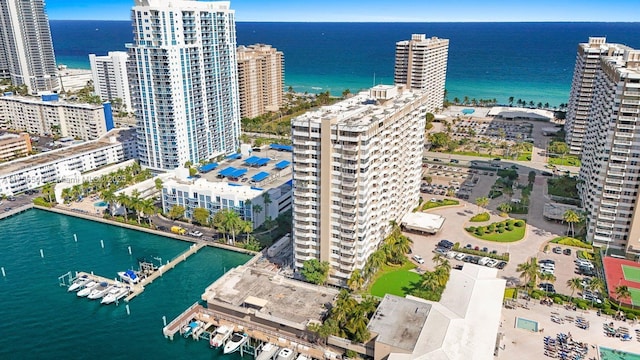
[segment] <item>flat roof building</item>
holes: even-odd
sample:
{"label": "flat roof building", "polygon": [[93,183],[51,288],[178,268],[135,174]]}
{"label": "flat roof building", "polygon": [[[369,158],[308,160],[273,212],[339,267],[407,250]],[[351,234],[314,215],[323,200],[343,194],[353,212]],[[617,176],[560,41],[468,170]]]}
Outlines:
{"label": "flat roof building", "polygon": [[432,234],[435,234],[442,230],[445,220],[443,216],[428,213],[418,212],[408,212],[402,219],[401,224],[405,229],[415,231]]}
{"label": "flat roof building", "polygon": [[106,134],[110,130],[114,128],[110,103],[98,104],[74,103],[60,100],[57,94],[45,95],[38,97],[26,97],[9,94],[0,96],[0,123],[12,130],[26,132],[39,135],[56,135],[62,137],[69,137],[84,140],[95,140]]}
{"label": "flat roof building", "polygon": [[354,270],[363,268],[367,260],[391,230],[390,220],[398,221],[416,206],[421,181],[425,118],[428,93],[390,85],[379,85],[340,102],[310,112],[292,119],[294,199],[293,212],[293,231],[295,266],[299,270],[305,261],[312,259],[330,262],[331,269],[329,282],[343,286]]}
{"label": "flat roof building", "polygon": [[410,89],[423,90],[428,93],[427,108],[427,112],[433,112],[437,109],[442,109],[444,105],[444,100],[446,76],[448,57],[449,40],[435,37],[427,38],[425,34],[412,34],[411,40],[398,41],[396,44],[395,67],[394,72],[394,84],[403,85]]}
{"label": "flat roof building", "polygon": [[0,134],[0,162],[7,161],[14,159],[20,158],[28,155],[32,150],[30,137],[28,133],[14,134],[6,133],[4,134]]}
{"label": "flat roof building", "polygon": [[283,102],[284,82],[284,54],[269,45],[261,44],[238,47],[237,51],[240,110],[242,118],[253,118],[264,114],[270,111],[274,112],[278,111]]}
{"label": "flat roof building", "polygon": [[131,112],[132,110],[130,91],[127,72],[127,62],[128,56],[127,52],[121,51],[114,51],[105,56],[97,56],[94,54],[89,54],[90,65],[95,92],[102,100],[111,102],[114,106],[118,105],[117,111]]}
{"label": "flat roof building", "polygon": [[490,360],[494,358],[494,350],[499,329],[505,284],[505,280],[496,278],[498,270],[472,264],[465,264],[462,270],[452,270],[450,278],[439,302],[430,301],[410,296],[403,298],[393,295],[386,294],[367,326],[374,337],[374,359],[403,360],[448,360],[453,359]]}

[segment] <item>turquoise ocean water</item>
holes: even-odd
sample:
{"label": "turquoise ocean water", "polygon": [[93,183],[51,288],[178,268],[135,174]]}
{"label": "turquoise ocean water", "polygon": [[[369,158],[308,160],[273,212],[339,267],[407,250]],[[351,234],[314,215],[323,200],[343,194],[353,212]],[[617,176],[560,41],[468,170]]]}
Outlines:
{"label": "turquoise ocean water", "polygon": [[[206,342],[177,337],[172,342],[162,336],[162,316],[166,316],[168,322],[198,300],[205,287],[222,275],[224,271],[248,261],[249,256],[224,250],[205,248],[150,284],[143,293],[129,303],[131,315],[127,315],[124,304],[106,306],[68,292],[58,284],[58,277],[68,271],[85,271],[104,276],[115,277],[117,272],[136,266],[138,257],[159,256],[165,262],[188,248],[190,244],[167,238],[43,211],[31,210],[25,213],[0,221],[2,227],[0,265],[5,268],[6,277],[0,279],[0,359],[214,359],[221,358],[233,360],[240,358],[238,354],[223,356],[218,350],[210,350]],[[78,242],[74,242],[73,233],[77,234]],[[127,252],[130,245],[132,249],[132,256]],[[40,248],[44,253],[44,258],[40,258]],[[100,240],[104,242],[105,247],[101,249]]]}
{"label": "turquoise ocean water", "polygon": [[[527,101],[548,103],[552,106],[568,102],[568,99],[578,43],[587,41],[589,36],[606,36],[609,42],[618,42],[640,49],[640,23],[282,23],[240,22],[236,24],[238,45],[261,43],[270,44],[282,51],[285,57],[285,84],[300,92],[317,92],[329,90],[333,95],[340,95],[345,88],[355,91],[380,83],[392,83],[396,41],[410,38],[412,33],[421,33],[450,40],[446,88],[450,100],[456,98],[496,99],[505,104],[510,96]],[[50,21],[57,61],[73,68],[89,68],[88,53],[95,53],[101,55],[114,50],[126,51],[125,44],[132,41],[131,23],[127,21]]]}

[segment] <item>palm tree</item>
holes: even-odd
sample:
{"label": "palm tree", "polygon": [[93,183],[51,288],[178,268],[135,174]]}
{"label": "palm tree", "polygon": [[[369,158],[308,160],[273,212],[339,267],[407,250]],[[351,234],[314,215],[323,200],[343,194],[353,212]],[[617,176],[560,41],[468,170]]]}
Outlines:
{"label": "palm tree", "polygon": [[511,96],[508,98],[508,102],[510,106],[513,106],[514,98],[515,97]]}
{"label": "palm tree", "polygon": [[513,188],[510,186],[505,186],[502,191],[508,198],[510,202],[512,196],[514,193]]}
{"label": "palm tree", "polygon": [[598,277],[594,277],[590,279],[589,284],[589,288],[594,291],[596,291],[602,293],[605,291],[605,284],[603,280]]}
{"label": "palm tree", "polygon": [[574,237],[575,233],[574,224],[580,222],[581,220],[579,214],[572,210],[568,210],[564,212],[563,216],[563,220],[569,224],[569,228],[568,230],[571,235],[571,237]]}
{"label": "palm tree", "polygon": [[140,194],[138,190],[133,190],[129,199],[129,203],[128,204],[131,209],[132,209],[136,212],[137,220],[138,224],[141,224],[141,213],[140,209],[141,201],[142,200],[139,196]]}
{"label": "palm tree", "polygon": [[149,225],[151,222],[151,215],[157,212],[157,210],[155,206],[154,200],[150,198],[146,199],[144,199],[140,201],[138,209],[141,214],[146,215]]}
{"label": "palm tree", "polygon": [[535,285],[540,272],[540,268],[535,257],[531,257],[528,262],[522,263],[517,265],[517,271],[520,272],[520,277],[525,279],[525,287],[531,285]]}
{"label": "palm tree", "polygon": [[236,240],[236,234],[238,231],[240,226],[239,226],[241,219],[237,212],[233,210],[229,209],[224,209],[226,210],[222,210],[223,214],[223,225],[227,232],[229,232],[232,234],[231,245],[235,244]]}
{"label": "palm tree", "polygon": [[117,195],[116,200],[124,210],[124,214],[125,222],[128,222],[128,214],[129,198],[125,193],[121,193]]}
{"label": "palm tree", "polygon": [[421,282],[421,286],[426,289],[433,291],[437,289],[440,284],[440,283],[434,272],[431,272],[427,271],[422,275]]}
{"label": "palm tree", "polygon": [[545,272],[541,272],[539,275],[540,280],[545,281],[552,283],[556,281],[556,278],[554,274],[549,273]]}
{"label": "palm tree", "polygon": [[114,191],[110,189],[105,189],[107,190],[102,191],[101,195],[100,195],[103,201],[107,202],[109,205],[109,213],[113,215],[113,204],[115,200],[116,202],[116,196]]}
{"label": "palm tree", "polygon": [[475,199],[475,202],[478,208],[478,214],[480,211],[480,207],[486,207],[489,203],[489,199],[486,197],[480,197]]}
{"label": "palm tree", "polygon": [[575,277],[568,280],[567,279],[566,285],[572,290],[571,297],[570,295],[572,301],[573,296],[575,291],[582,288],[582,281],[580,278],[576,277]]}
{"label": "palm tree", "polygon": [[71,188],[66,188],[62,190],[61,195],[63,199],[63,200],[66,204],[69,200],[71,196]]}
{"label": "palm tree", "polygon": [[435,253],[433,257],[432,256],[432,260],[436,267],[442,263],[446,259],[439,253]]}
{"label": "palm tree", "polygon": [[449,261],[450,260],[444,259],[436,266],[436,269],[443,269],[448,273],[449,273],[451,269],[451,265]]}
{"label": "palm tree", "polygon": [[347,285],[352,291],[356,291],[360,289],[363,286],[364,282],[364,278],[360,270],[356,268],[352,273],[350,277],[347,281]]}
{"label": "palm tree", "polygon": [[50,204],[55,198],[54,185],[53,183],[48,183],[44,185],[42,191],[43,195],[47,196],[47,200]]}
{"label": "palm tree", "polygon": [[444,287],[446,284],[449,278],[450,273],[446,268],[438,266],[433,272],[434,276],[440,287]]}
{"label": "palm tree", "polygon": [[512,211],[512,206],[508,203],[503,203],[498,206],[498,208],[499,210],[505,213],[508,213]]}
{"label": "palm tree", "polygon": [[383,265],[386,261],[386,257],[385,252],[381,249],[372,253],[369,257],[365,267],[365,271],[364,275],[368,278]]}
{"label": "palm tree", "polygon": [[[631,293],[626,285],[620,285],[615,288],[614,293],[619,304],[620,305],[622,305],[622,300],[625,299],[630,299],[631,297]],[[632,309],[633,307],[633,302],[631,301]]]}

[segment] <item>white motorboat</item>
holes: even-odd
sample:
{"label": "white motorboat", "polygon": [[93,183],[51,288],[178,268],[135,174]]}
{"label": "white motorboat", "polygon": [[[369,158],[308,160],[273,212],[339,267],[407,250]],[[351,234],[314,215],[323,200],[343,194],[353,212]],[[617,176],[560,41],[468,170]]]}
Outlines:
{"label": "white motorboat", "polygon": [[125,282],[129,283],[130,284],[137,284],[140,280],[139,276],[137,275],[135,271],[131,270],[128,270],[124,272],[119,272],[117,273],[120,278]]}
{"label": "white motorboat", "polygon": [[223,350],[223,354],[227,354],[232,353],[238,350],[248,339],[248,335],[245,333],[233,333],[233,334],[226,344]]}
{"label": "white motorboat", "polygon": [[295,355],[295,354],[292,349],[286,348],[282,348],[278,353],[276,360],[293,360]]}
{"label": "white motorboat", "polygon": [[225,343],[232,333],[232,329],[226,326],[222,325],[216,329],[212,334],[211,332],[210,341],[210,348],[217,348],[225,344]]}
{"label": "white motorboat", "polygon": [[106,282],[102,282],[96,287],[95,287],[87,297],[90,299],[98,299],[102,297],[110,290],[111,286]]}
{"label": "white motorboat", "polygon": [[94,281],[90,281],[84,285],[84,288],[76,293],[78,297],[85,297],[89,295],[93,289],[99,285],[99,283]]}
{"label": "white motorboat", "polygon": [[257,360],[271,360],[279,350],[279,347],[274,344],[270,343],[266,343],[261,347],[260,352],[256,358],[254,359]]}
{"label": "white motorboat", "polygon": [[85,284],[92,280],[90,280],[87,275],[83,275],[81,278],[77,278],[68,288],[68,292],[76,291],[82,288],[84,284]]}
{"label": "white motorboat", "polygon": [[101,304],[111,304],[127,295],[129,293],[129,289],[127,288],[121,287],[117,287],[113,286],[101,300]]}
{"label": "white motorboat", "polygon": [[310,360],[310,358],[305,355],[301,354],[295,359],[298,360]]}

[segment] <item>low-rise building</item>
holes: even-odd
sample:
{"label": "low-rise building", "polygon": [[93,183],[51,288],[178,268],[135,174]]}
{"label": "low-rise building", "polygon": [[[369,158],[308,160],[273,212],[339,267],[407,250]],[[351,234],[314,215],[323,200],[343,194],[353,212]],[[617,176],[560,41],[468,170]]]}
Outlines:
{"label": "low-rise building", "polygon": [[413,231],[431,234],[435,234],[439,232],[442,228],[446,219],[442,216],[434,214],[419,212],[409,212],[402,218],[401,225],[403,228],[408,230]]}
{"label": "low-rise building", "polygon": [[0,97],[0,125],[15,131],[23,131],[33,134],[44,135],[51,134],[63,137],[70,137],[85,140],[96,140],[114,128],[111,106],[108,102],[101,105],[81,103],[73,103],[60,100],[57,94],[43,95],[39,98],[18,96],[9,93]]}
{"label": "low-rise building", "polygon": [[135,130],[125,129],[114,129],[99,139],[76,145],[72,145],[59,149],[0,164],[0,194],[13,195],[21,192],[39,187],[52,182],[69,182],[76,178],[76,174],[90,171],[111,164],[120,162],[135,157]]}
{"label": "low-rise building", "polygon": [[26,133],[16,134],[4,133],[6,134],[0,134],[0,162],[6,161],[26,156],[32,151],[30,136]]}

